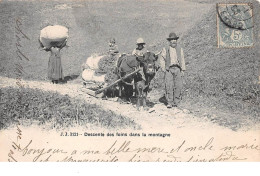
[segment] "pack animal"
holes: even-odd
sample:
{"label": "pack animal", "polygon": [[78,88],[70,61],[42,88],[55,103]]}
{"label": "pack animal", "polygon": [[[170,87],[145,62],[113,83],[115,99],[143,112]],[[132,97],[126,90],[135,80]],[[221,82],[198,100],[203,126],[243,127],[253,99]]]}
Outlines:
{"label": "pack animal", "polygon": [[130,77],[129,77],[120,83],[119,84],[119,97],[122,98],[122,90],[124,89],[126,101],[130,101],[130,99],[133,94],[133,87],[132,83],[134,79],[134,82],[137,94],[137,110],[138,108],[139,110],[141,101],[142,101],[143,107],[147,109],[146,100],[147,95],[149,88],[150,83],[151,81],[154,77],[157,69],[156,62],[158,58],[155,54],[151,52],[148,52],[144,54],[143,60],[142,60],[140,64],[137,60],[135,56],[129,55],[121,56],[123,57],[119,59],[119,64],[118,73],[119,77],[122,77],[132,72],[137,68],[139,67],[139,64],[143,67],[143,71],[145,76],[145,79],[143,79],[140,73],[136,73],[136,74]]}

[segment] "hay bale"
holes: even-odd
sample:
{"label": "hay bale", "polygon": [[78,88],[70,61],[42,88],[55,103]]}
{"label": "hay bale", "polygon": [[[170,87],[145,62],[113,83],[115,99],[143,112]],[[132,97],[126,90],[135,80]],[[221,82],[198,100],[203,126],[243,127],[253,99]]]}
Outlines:
{"label": "hay bale", "polygon": [[104,55],[100,56],[96,56],[92,55],[94,56],[89,57],[86,62],[83,66],[82,78],[86,81],[103,82],[105,82],[109,84],[117,80],[117,76],[114,72],[115,68],[116,68],[116,64],[118,56]]}
{"label": "hay bale", "polygon": [[87,82],[103,83],[105,82],[105,75],[99,75],[95,74],[95,71],[91,69],[84,69],[84,71],[82,73],[82,79]]}
{"label": "hay bale", "polygon": [[118,77],[117,74],[115,74],[113,70],[111,70],[107,72],[105,76],[105,82],[108,84],[110,84],[116,81],[117,79],[118,81]]}
{"label": "hay bale", "polygon": [[88,68],[94,70],[98,70],[99,68],[99,64],[100,60],[105,56],[101,55],[103,56],[91,55],[92,56],[88,57],[84,66],[86,68]]}
{"label": "hay bale", "polygon": [[102,57],[98,63],[98,68],[97,72],[101,72],[108,73],[110,71],[115,69],[115,67],[116,63],[115,63],[117,59],[116,58],[118,57],[114,56],[109,55],[105,56],[103,58]]}
{"label": "hay bale", "polygon": [[65,40],[69,37],[68,32],[68,28],[67,28],[63,26],[57,25],[53,25],[55,26],[48,26],[44,28],[40,31],[40,39],[39,39],[42,46],[46,47],[44,48],[49,48],[53,46],[58,47],[62,47],[64,44]]}

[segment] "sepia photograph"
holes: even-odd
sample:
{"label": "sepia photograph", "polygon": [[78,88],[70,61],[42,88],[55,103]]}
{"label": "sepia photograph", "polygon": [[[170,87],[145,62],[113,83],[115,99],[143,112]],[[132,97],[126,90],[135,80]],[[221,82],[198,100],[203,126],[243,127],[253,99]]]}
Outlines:
{"label": "sepia photograph", "polygon": [[0,37],[1,41],[0,58],[0,161],[5,162],[159,162],[233,162],[260,161],[260,22],[260,2],[255,0],[99,0],[50,0],[46,1],[28,0],[0,0]]}

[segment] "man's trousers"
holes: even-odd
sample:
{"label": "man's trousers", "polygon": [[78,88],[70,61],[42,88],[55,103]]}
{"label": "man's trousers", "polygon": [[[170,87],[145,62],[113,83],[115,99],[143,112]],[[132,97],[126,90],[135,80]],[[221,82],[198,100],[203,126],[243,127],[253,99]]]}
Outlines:
{"label": "man's trousers", "polygon": [[176,106],[180,103],[182,91],[183,85],[182,75],[179,67],[173,66],[175,67],[170,67],[169,70],[166,70],[165,77],[165,84],[166,94],[166,98],[168,102],[168,104],[175,106]]}

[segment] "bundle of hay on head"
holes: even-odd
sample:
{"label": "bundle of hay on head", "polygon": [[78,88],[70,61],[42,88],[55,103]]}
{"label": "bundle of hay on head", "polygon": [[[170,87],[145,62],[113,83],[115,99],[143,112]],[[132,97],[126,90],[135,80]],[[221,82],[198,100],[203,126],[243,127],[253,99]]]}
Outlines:
{"label": "bundle of hay on head", "polygon": [[60,25],[55,25],[53,26],[48,26],[44,28],[40,31],[40,36],[39,40],[41,47],[42,47],[47,50],[51,48],[51,47],[55,47],[62,48],[67,45],[66,44],[66,43],[69,36],[68,32],[68,28],[65,27]]}

